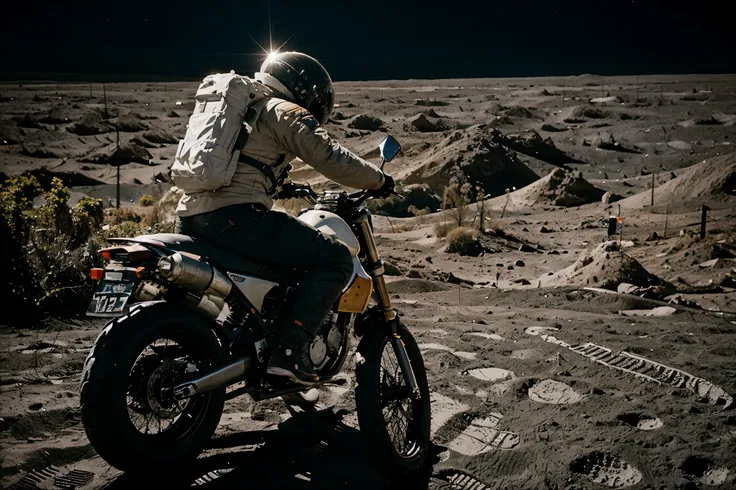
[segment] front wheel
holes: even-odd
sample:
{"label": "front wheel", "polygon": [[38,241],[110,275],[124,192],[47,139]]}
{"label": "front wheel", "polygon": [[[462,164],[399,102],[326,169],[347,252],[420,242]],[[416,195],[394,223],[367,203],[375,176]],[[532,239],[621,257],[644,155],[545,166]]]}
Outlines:
{"label": "front wheel", "polygon": [[196,458],[217,428],[224,405],[225,387],[178,401],[165,399],[161,388],[174,386],[187,372],[188,364],[210,358],[219,350],[220,344],[206,322],[185,309],[164,302],[134,306],[128,315],[112,320],[101,333],[85,363],[81,388],[81,414],[87,437],[99,455],[111,465],[123,471],[142,472]]}
{"label": "front wheel", "polygon": [[426,373],[420,350],[414,338],[406,327],[400,324],[397,332],[403,343],[416,378],[420,396],[415,398],[408,394],[407,386],[392,344],[392,335],[389,328],[375,325],[368,327],[358,347],[356,374],[357,385],[355,391],[357,414],[361,431],[365,436],[374,457],[379,458],[379,464],[387,468],[390,476],[403,479],[417,476],[426,469],[427,459],[430,447],[430,397]]}

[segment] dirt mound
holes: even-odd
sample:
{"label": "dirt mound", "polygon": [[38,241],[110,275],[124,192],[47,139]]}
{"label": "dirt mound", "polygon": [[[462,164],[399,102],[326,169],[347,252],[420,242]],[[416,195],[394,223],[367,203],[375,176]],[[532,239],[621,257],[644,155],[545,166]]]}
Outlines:
{"label": "dirt mound", "polygon": [[[736,152],[725,155],[714,157],[680,171],[677,177],[655,188],[654,195],[655,205],[683,205],[689,203],[701,203],[705,200],[726,201],[732,200],[736,193]],[[651,201],[651,191],[645,191],[620,201],[621,207],[638,208],[649,205]]]}
{"label": "dirt mound", "polygon": [[22,136],[20,131],[17,126],[9,124],[0,124],[0,145],[10,145],[19,144],[22,140]]}
{"label": "dirt mound", "polygon": [[397,217],[404,217],[415,216],[423,210],[426,212],[433,212],[439,209],[441,204],[441,200],[439,196],[430,189],[429,186],[422,184],[414,184],[406,187],[401,190],[402,197],[394,196],[384,200],[376,201],[369,206],[374,214],[379,215],[385,215]]}
{"label": "dirt mound", "polygon": [[163,130],[159,129],[156,129],[143,133],[143,138],[148,141],[152,143],[161,144],[176,144],[179,140],[175,137],[169,133]]}
{"label": "dirt mound", "polygon": [[548,175],[528,186],[513,193],[512,198],[516,201],[521,201],[530,205],[542,203],[560,206],[577,206],[589,203],[600,202],[605,192],[583,179],[581,172],[570,171],[560,168],[556,168]]}
{"label": "dirt mound", "polygon": [[383,127],[383,121],[377,117],[364,114],[359,114],[353,118],[353,119],[348,125],[350,128],[362,130],[375,131]]}
{"label": "dirt mound", "polygon": [[84,116],[82,120],[68,127],[67,130],[72,133],[82,136],[86,136],[106,133],[112,131],[112,127],[104,122],[102,117],[98,112],[94,111]]}
{"label": "dirt mound", "polygon": [[88,156],[79,160],[88,163],[104,163],[112,165],[124,165],[132,162],[139,163],[148,164],[153,157],[147,149],[137,145],[134,143],[130,142],[121,144],[119,148],[115,144],[111,144],[93,152]]}
{"label": "dirt mound", "polygon": [[497,129],[495,135],[505,146],[518,152],[557,166],[563,166],[568,163],[585,163],[570,156],[558,149],[550,138],[543,139],[537,132],[532,130],[517,134],[502,135]]}
{"label": "dirt mound", "polygon": [[119,117],[111,123],[120,131],[125,132],[134,132],[143,131],[149,129],[149,125],[143,122],[131,114],[126,114]]}
{"label": "dirt mound", "polygon": [[539,278],[543,287],[586,286],[616,290],[619,284],[626,283],[644,287],[661,284],[661,280],[646,270],[639,262],[622,251],[617,242],[611,241],[598,245],[595,249],[583,252],[574,264],[550,276],[543,276]]}
{"label": "dirt mound", "polygon": [[419,113],[408,120],[407,126],[407,130],[412,130],[420,132],[434,132],[443,131],[446,127],[443,121],[435,116],[436,117],[429,117],[423,113]]}
{"label": "dirt mound", "polygon": [[588,106],[576,106],[572,111],[569,117],[572,119],[590,118],[591,119],[603,119],[611,116],[609,112],[596,107]]}
{"label": "dirt mound", "polygon": [[521,188],[539,179],[538,175],[518,160],[514,152],[500,143],[493,130],[484,125],[478,125],[463,132],[455,131],[434,149],[429,157],[417,168],[408,175],[405,180],[406,184],[425,183],[438,193],[453,180],[468,181],[481,186],[487,194],[499,196],[504,193],[506,188],[516,187]]}
{"label": "dirt mound", "polygon": [[35,176],[41,186],[45,190],[50,190],[52,178],[60,178],[66,187],[100,185],[104,183],[100,181],[87,176],[81,173],[69,171],[53,171],[43,167],[24,172],[24,174],[29,174]]}

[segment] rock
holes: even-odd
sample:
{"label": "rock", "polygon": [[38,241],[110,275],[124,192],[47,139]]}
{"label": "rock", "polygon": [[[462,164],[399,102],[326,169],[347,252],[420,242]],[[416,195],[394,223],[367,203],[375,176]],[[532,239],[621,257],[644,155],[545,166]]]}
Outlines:
{"label": "rock", "polygon": [[692,150],[692,145],[686,142],[682,141],[669,141],[668,143],[667,141],[667,146],[674,149],[684,151],[688,151]]}
{"label": "rock", "polygon": [[180,117],[180,116],[176,111],[172,110],[171,110],[167,113],[167,117],[176,118]]}
{"label": "rock", "polygon": [[39,402],[37,402],[28,406],[28,409],[34,411],[38,411],[42,409],[43,408],[43,404]]}
{"label": "rock", "polygon": [[541,130],[543,131],[550,132],[561,132],[568,131],[568,128],[563,127],[559,127],[549,124],[546,123],[541,126]]}
{"label": "rock", "polygon": [[560,253],[559,251],[555,250],[551,250],[547,252],[547,254],[554,255],[559,255]]}
{"label": "rock", "polygon": [[0,417],[0,432],[2,432],[7,431],[10,427],[11,424],[3,418]]}
{"label": "rock", "polygon": [[147,140],[152,143],[161,144],[176,144],[180,141],[177,138],[165,131],[160,129],[155,129],[150,131],[143,133],[143,138]]}
{"label": "rock", "polygon": [[513,265],[509,265],[507,268],[507,270],[515,270],[515,269]]}
{"label": "rock", "polygon": [[348,119],[348,118],[343,112],[339,111],[335,111],[330,117],[331,120],[336,121],[340,121]]}
{"label": "rock", "polygon": [[530,245],[523,243],[519,248],[518,250],[521,252],[537,252],[537,250],[533,247],[530,246]]}
{"label": "rock", "polygon": [[429,119],[425,114],[421,113],[416,115],[409,119],[409,124],[412,129],[421,132],[433,132],[442,131],[443,129],[441,122],[434,121]]}
{"label": "rock", "polygon": [[611,191],[607,191],[601,198],[601,202],[605,204],[610,204],[620,200],[624,197],[620,195],[612,192]]}
{"label": "rock", "polygon": [[169,177],[161,172],[158,172],[154,177],[155,182],[167,183],[170,181]]}
{"label": "rock", "polygon": [[412,269],[408,272],[407,277],[410,278],[414,278],[421,279],[422,277],[421,273],[417,270],[416,269]]}
{"label": "rock", "polygon": [[544,226],[543,226],[539,228],[539,233],[551,233],[554,231],[550,229],[549,229]]}
{"label": "rock", "polygon": [[515,266],[520,267],[524,267],[525,265],[525,264],[522,260],[518,259],[517,259],[514,264]]}
{"label": "rock", "polygon": [[415,99],[414,101],[415,105],[424,106],[436,107],[441,106],[447,106],[451,104],[446,101],[439,100],[433,99]]}
{"label": "rock", "polygon": [[645,241],[655,241],[659,240],[659,237],[656,231],[650,233],[646,239]]}
{"label": "rock", "polygon": [[725,266],[724,261],[718,258],[716,258],[699,264],[700,269],[701,268],[721,268]]}
{"label": "rock", "polygon": [[348,125],[350,128],[362,130],[375,131],[383,127],[383,121],[376,117],[364,114],[359,114],[353,118],[353,119]]}
{"label": "rock", "polygon": [[18,127],[22,128],[39,129],[43,128],[43,127],[34,115],[26,114],[19,118],[15,118],[13,119]]}
{"label": "rock", "polygon": [[396,266],[389,262],[384,261],[383,266],[385,275],[390,276],[399,276],[401,275],[401,271]]}
{"label": "rock", "polygon": [[526,280],[528,279],[520,278],[522,279],[518,279],[511,282],[522,285],[531,285],[530,281]]}

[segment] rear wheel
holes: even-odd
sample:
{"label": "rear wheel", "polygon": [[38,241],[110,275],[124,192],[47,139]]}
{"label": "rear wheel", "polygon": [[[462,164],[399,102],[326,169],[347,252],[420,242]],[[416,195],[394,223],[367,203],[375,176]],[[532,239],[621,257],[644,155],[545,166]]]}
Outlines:
{"label": "rear wheel", "polygon": [[398,331],[407,353],[419,387],[420,397],[413,397],[408,394],[407,386],[392,345],[390,329],[377,326],[368,326],[358,347],[359,361],[356,367],[356,405],[360,428],[370,445],[373,456],[377,458],[382,467],[387,467],[391,476],[397,478],[415,477],[425,470],[430,446],[430,398],[425,368],[419,348],[409,330],[400,324]]}
{"label": "rear wheel", "polygon": [[152,468],[175,464],[196,457],[213,434],[219,422],[224,403],[225,387],[178,401],[162,397],[162,388],[174,386],[185,376],[189,363],[210,358],[219,350],[220,344],[206,321],[182,308],[163,303],[134,306],[128,315],[111,321],[101,333],[85,363],[81,392],[81,416],[88,438],[98,454],[110,464],[123,471],[142,472]]}

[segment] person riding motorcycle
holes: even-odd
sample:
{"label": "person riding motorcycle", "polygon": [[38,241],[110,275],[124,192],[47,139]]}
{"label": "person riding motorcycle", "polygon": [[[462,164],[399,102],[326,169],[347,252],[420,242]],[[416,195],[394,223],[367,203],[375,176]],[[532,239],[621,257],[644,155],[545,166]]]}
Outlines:
{"label": "person riding motorcycle", "polygon": [[273,200],[276,195],[275,177],[288,171],[290,162],[297,157],[327,178],[345,186],[371,190],[375,197],[389,197],[395,188],[394,179],[369,162],[356,155],[331,138],[324,127],[334,108],[334,91],[331,77],[323,66],[311,56],[296,51],[269,55],[253,78],[271,89],[276,95],[256,103],[264,105],[243,149],[231,184],[216,191],[185,194],[177,205],[177,232],[207,240],[225,250],[269,264],[305,269],[287,311],[278,312],[276,329],[279,341],[274,349],[267,370],[268,374],[302,384],[311,384],[318,380],[309,357],[309,346],[327,314],[346,286],[353,273],[352,257],[347,247],[286,213],[272,210]]}

